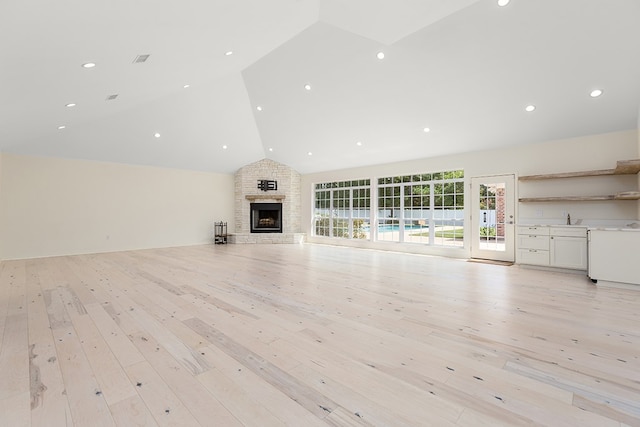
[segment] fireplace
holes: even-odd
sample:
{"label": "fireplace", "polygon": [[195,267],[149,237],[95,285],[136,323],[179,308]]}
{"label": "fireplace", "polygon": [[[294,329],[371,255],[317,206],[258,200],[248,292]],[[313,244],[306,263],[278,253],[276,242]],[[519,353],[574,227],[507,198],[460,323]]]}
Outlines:
{"label": "fireplace", "polygon": [[251,233],[282,233],[282,203],[250,203],[250,229]]}
{"label": "fireplace", "polygon": [[268,244],[303,243],[305,235],[301,231],[301,178],[299,173],[287,166],[269,159],[264,159],[242,167],[234,175],[235,198],[234,221],[235,226],[229,237],[229,243],[238,244]]}

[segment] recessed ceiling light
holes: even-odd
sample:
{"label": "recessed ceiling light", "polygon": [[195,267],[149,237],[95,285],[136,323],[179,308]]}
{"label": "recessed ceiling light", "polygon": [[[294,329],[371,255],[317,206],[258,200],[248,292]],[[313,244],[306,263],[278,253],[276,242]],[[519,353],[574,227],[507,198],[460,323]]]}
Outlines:
{"label": "recessed ceiling light", "polygon": [[227,145],[223,145],[222,148],[224,150],[225,150],[229,147]]}
{"label": "recessed ceiling light", "polygon": [[263,111],[263,110],[262,106],[258,106],[256,107],[257,111]]}
{"label": "recessed ceiling light", "polygon": [[358,146],[362,146],[362,142],[361,141],[357,141],[356,144]]}
{"label": "recessed ceiling light", "polygon": [[90,62],[82,64],[82,67],[85,68],[93,68],[97,65],[96,64],[92,62]]}
{"label": "recessed ceiling light", "polygon": [[58,130],[62,130],[66,128],[66,125],[61,125],[57,127]]}
{"label": "recessed ceiling light", "polygon": [[190,84],[186,84],[182,86],[186,89],[190,87]]}
{"label": "recessed ceiling light", "polygon": [[77,105],[74,103],[69,103],[65,105],[67,107],[72,108],[70,107],[74,107]]}
{"label": "recessed ceiling light", "polygon": [[312,90],[311,89],[311,85],[309,84],[305,84],[304,89],[308,91]]}
{"label": "recessed ceiling light", "polygon": [[269,153],[270,152],[273,152],[274,151],[273,148],[268,148]]}
{"label": "recessed ceiling light", "polygon": [[306,153],[309,155],[307,156],[311,156],[314,154],[311,152]]}
{"label": "recessed ceiling light", "polygon": [[534,105],[528,105],[527,107],[526,105],[525,111],[529,112],[533,112],[536,108],[536,106]]}
{"label": "recessed ceiling light", "polygon": [[377,56],[377,58],[381,60],[385,58],[385,56],[384,52],[378,52],[376,56]]}
{"label": "recessed ceiling light", "polygon": [[429,133],[430,132],[430,128],[426,127],[422,130],[426,133]]}
{"label": "recessed ceiling light", "polygon": [[601,96],[603,94],[603,90],[599,89],[596,89],[591,91],[590,96],[594,98]]}
{"label": "recessed ceiling light", "polygon": [[509,4],[510,0],[498,0],[498,2],[497,2],[499,6],[503,7]]}
{"label": "recessed ceiling light", "polygon": [[154,132],[154,137],[156,138],[160,138],[161,136],[161,134],[156,132],[155,134]]}
{"label": "recessed ceiling light", "polygon": [[233,51],[227,51],[226,53],[225,51],[225,56],[229,56],[233,55]]}

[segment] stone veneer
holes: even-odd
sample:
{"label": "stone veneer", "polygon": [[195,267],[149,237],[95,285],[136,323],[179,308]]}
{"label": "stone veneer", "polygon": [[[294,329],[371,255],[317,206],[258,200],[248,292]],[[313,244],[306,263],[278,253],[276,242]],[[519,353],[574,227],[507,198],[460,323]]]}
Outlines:
{"label": "stone veneer", "polygon": [[[229,243],[301,243],[304,239],[304,235],[301,231],[301,180],[298,172],[287,166],[269,159],[264,159],[240,168],[235,174],[235,232],[229,236]],[[282,203],[282,217],[283,233],[250,233],[250,205],[253,201],[247,198],[258,197],[257,202],[270,203]],[[263,191],[257,188],[259,180],[277,180],[277,190]]]}

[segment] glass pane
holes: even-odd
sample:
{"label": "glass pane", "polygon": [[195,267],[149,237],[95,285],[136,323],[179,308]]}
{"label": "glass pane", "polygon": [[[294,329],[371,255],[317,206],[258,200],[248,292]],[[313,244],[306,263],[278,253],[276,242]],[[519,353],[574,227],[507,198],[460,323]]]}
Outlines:
{"label": "glass pane", "polygon": [[369,222],[367,217],[367,219],[354,219],[352,222],[353,230],[353,234],[352,238],[357,239],[369,239],[370,235],[369,230],[370,230],[370,226]]}
{"label": "glass pane", "polygon": [[349,238],[349,220],[341,218],[333,218],[333,237],[345,238]]}
{"label": "glass pane", "polygon": [[400,237],[399,234],[399,220],[387,218],[388,219],[380,219],[378,222],[378,241],[388,241],[399,242]]}
{"label": "glass pane", "polygon": [[315,224],[315,235],[318,236],[329,236],[329,225],[330,219],[326,216],[319,216],[321,217],[316,217]]}
{"label": "glass pane", "polygon": [[429,222],[426,220],[417,219],[413,219],[404,222],[404,228],[403,241],[410,243],[429,243]]}
{"label": "glass pane", "polygon": [[481,185],[479,190],[481,193],[479,210],[480,214],[480,222],[479,233],[480,249],[484,250],[504,252],[506,250],[505,243],[505,210],[506,204],[504,183],[491,184]]}

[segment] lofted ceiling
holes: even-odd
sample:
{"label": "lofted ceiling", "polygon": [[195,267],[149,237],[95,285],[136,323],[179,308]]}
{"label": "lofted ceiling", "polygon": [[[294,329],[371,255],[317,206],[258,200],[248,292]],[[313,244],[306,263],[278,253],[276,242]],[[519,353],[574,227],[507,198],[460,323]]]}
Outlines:
{"label": "lofted ceiling", "polygon": [[[266,157],[308,173],[637,128],[640,96],[640,0],[513,0],[502,8],[493,0],[188,0],[178,2],[151,0],[3,0],[0,6],[0,151],[21,154],[73,158],[227,173]],[[140,54],[151,54],[145,63],[133,63]],[[589,93],[598,87],[605,92],[594,99]],[[528,104],[537,106],[534,112],[524,111]],[[97,64],[94,68],[82,68],[88,61]]]}

